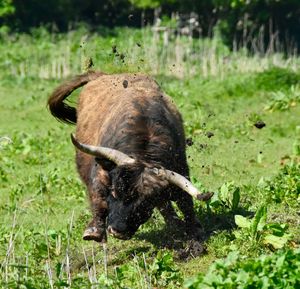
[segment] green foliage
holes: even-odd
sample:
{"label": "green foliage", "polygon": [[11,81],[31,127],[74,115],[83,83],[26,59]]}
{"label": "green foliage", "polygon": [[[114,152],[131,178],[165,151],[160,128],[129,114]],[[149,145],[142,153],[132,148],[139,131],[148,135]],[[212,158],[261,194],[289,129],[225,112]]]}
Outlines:
{"label": "green foliage", "polygon": [[233,213],[238,210],[240,199],[240,188],[233,183],[235,182],[228,182],[223,184],[218,192],[214,194],[212,198],[209,203],[209,208],[210,208],[215,212],[220,212]]}
{"label": "green foliage", "polygon": [[115,267],[114,273],[107,276],[104,274],[100,275],[95,283],[97,285],[101,288],[118,288],[122,289],[131,288],[147,288],[150,286],[161,288],[173,288],[179,286],[183,283],[182,275],[176,267],[174,263],[172,255],[166,251],[159,251],[150,263],[146,263],[145,255],[141,256],[136,255],[131,262]]}
{"label": "green foliage", "polygon": [[13,5],[13,1],[11,0],[0,0],[0,17],[4,17],[14,14],[15,10],[15,6]]}
{"label": "green foliage", "polygon": [[201,289],[218,288],[222,289],[237,288],[270,288],[287,289],[298,288],[300,285],[299,277],[300,273],[300,250],[295,250],[279,251],[272,255],[263,255],[255,259],[246,259],[234,252],[230,253],[226,259],[216,261],[209,269],[207,275],[201,274],[195,278],[185,283],[185,287],[191,289]]}
{"label": "green foliage", "polygon": [[275,249],[279,249],[284,247],[290,238],[290,236],[287,232],[288,226],[283,224],[273,223],[267,223],[267,206],[261,206],[257,211],[254,217],[251,221],[248,219],[240,215],[235,215],[235,221],[237,226],[243,230],[239,231],[235,231],[234,234],[236,238],[241,240],[241,242],[249,242],[264,244],[270,246]]}
{"label": "green foliage", "polygon": [[271,98],[265,109],[270,111],[274,111],[278,110],[282,111],[284,110],[288,110],[291,108],[296,106],[300,101],[300,90],[299,86],[295,86],[293,84],[287,92],[283,91],[279,91],[271,93]]}
{"label": "green foliage", "polygon": [[268,198],[278,203],[286,202],[290,205],[295,206],[299,206],[300,196],[300,163],[296,163],[292,162],[293,163],[287,165],[282,168],[277,176],[271,180],[265,180],[260,183],[261,188],[261,192],[262,192],[268,196]]}
{"label": "green foliage", "polygon": [[296,158],[299,157],[300,157],[300,126],[296,126],[295,135],[295,139],[293,143],[293,154]]}
{"label": "green foliage", "polygon": [[12,18],[15,12],[15,6],[12,0],[0,0],[0,40],[2,35],[7,35],[11,29],[12,28],[8,26],[7,19]]}
{"label": "green foliage", "polygon": [[155,1],[149,0],[129,0],[134,6],[145,9],[146,8],[155,8],[161,5],[165,2],[168,2],[165,0],[153,0]]}
{"label": "green foliage", "polygon": [[154,277],[154,282],[155,286],[160,287],[164,287],[168,286],[173,287],[177,285],[180,285],[183,281],[181,272],[177,269],[175,268],[173,258],[171,254],[167,252],[164,252],[160,251],[153,262],[149,267],[151,275],[152,276]]}
{"label": "green foliage", "polygon": [[271,67],[271,68],[262,72],[257,74],[255,78],[255,81],[258,87],[262,89],[271,91],[274,90],[293,89],[290,87],[298,85],[300,80],[300,75],[299,73],[286,68],[275,67]]}
{"label": "green foliage", "polygon": [[[94,25],[101,25],[114,26],[130,24],[135,26],[140,24],[140,15],[129,20],[128,17],[131,13],[137,14],[141,10],[138,8],[134,8],[128,0],[104,0],[100,2],[95,0],[91,0],[83,2],[77,0],[74,2],[67,0],[50,0],[46,2],[44,1],[28,0],[24,6],[22,1],[14,1],[13,4],[14,14],[5,22],[12,28],[17,28],[17,30],[28,31],[34,27],[45,26],[50,30],[54,29],[55,30],[65,31],[71,26],[77,26],[73,23],[83,22]],[[10,8],[12,0],[5,0],[4,3],[9,3]]]}
{"label": "green foliage", "polygon": [[[282,43],[280,50],[291,52],[294,48],[295,42],[299,44],[299,31],[298,20],[300,7],[298,0],[257,0],[253,1],[239,0],[208,0],[204,1],[182,0],[105,0],[101,1],[91,0],[83,2],[77,0],[73,2],[66,0],[54,0],[46,1],[26,0],[26,7],[21,1],[1,0],[0,5],[0,15],[8,19],[2,24],[0,20],[0,26],[4,24],[14,29],[30,31],[30,28],[45,25],[50,29],[66,30],[77,22],[86,22],[93,27],[103,25],[110,27],[121,26],[139,26],[146,20],[152,21],[154,8],[161,8],[161,17],[170,16],[174,11],[184,15],[197,14],[197,21],[201,30],[201,35],[210,36],[215,25],[222,33],[222,37],[229,46],[236,46],[250,49],[255,51],[264,52],[274,49],[278,42]],[[146,11],[146,19],[142,19],[141,14]]]}
{"label": "green foliage", "polygon": [[[282,42],[282,49],[287,51],[293,49],[293,42],[295,41],[299,44],[299,38],[298,34],[299,28],[296,23],[299,16],[299,2],[296,0],[258,0],[248,1],[240,0],[226,1],[216,1],[216,5],[220,16],[219,26],[226,42],[230,45],[235,41],[235,45],[249,48],[255,52],[261,52],[275,49],[274,48],[274,42],[272,42],[275,38]],[[289,30],[289,36],[285,40],[284,31],[286,31]]]}

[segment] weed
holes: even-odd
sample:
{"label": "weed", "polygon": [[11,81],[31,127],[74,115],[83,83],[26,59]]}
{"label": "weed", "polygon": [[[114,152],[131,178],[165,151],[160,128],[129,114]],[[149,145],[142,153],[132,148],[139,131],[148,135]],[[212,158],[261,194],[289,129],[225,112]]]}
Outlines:
{"label": "weed", "polygon": [[236,212],[239,206],[240,198],[240,188],[233,183],[235,182],[227,182],[222,185],[220,189],[217,193],[215,193],[208,206],[213,212],[232,213]]}
{"label": "weed", "polygon": [[300,163],[296,163],[292,162],[291,164],[286,165],[282,168],[277,176],[271,180],[262,180],[260,183],[261,188],[261,192],[265,194],[267,198],[272,200],[278,203],[286,202],[291,206],[297,207],[299,205],[300,197]]}
{"label": "weed", "polygon": [[267,210],[266,206],[261,206],[257,211],[254,217],[251,221],[248,219],[240,215],[235,215],[235,221],[238,227],[242,229],[241,231],[235,231],[234,234],[236,238],[240,240],[241,243],[245,242],[249,242],[255,246],[258,244],[263,244],[275,249],[283,248],[291,237],[287,232],[288,226],[284,224],[272,223],[266,223],[267,217]]}
{"label": "weed", "polygon": [[282,111],[287,110],[291,108],[296,106],[300,101],[300,90],[299,86],[294,86],[294,85],[287,91],[279,91],[271,93],[271,98],[265,109],[271,111],[275,111],[277,110]]}
{"label": "weed", "polygon": [[300,250],[295,250],[279,251],[273,255],[263,255],[255,259],[247,259],[240,256],[235,252],[230,253],[226,259],[216,261],[209,269],[207,275],[200,274],[196,277],[185,283],[185,287],[190,289],[229,288],[276,288],[280,289],[293,288],[298,288],[300,284],[298,277],[300,273]]}

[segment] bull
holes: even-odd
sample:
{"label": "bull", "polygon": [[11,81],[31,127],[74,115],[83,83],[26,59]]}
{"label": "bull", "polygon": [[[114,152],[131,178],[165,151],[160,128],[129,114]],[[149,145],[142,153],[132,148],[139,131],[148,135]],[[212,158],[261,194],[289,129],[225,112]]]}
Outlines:
{"label": "bull", "polygon": [[[56,88],[48,100],[48,106],[52,115],[59,120],[71,124],[76,124],[76,136],[72,136],[72,141],[76,148],[76,163],[79,174],[87,188],[92,214],[92,219],[87,226],[83,235],[83,240],[93,240],[99,242],[106,242],[106,232],[117,238],[128,239],[133,236],[140,226],[149,219],[155,207],[159,210],[167,224],[172,225],[184,224],[185,234],[198,238],[201,231],[201,227],[193,209],[193,197],[199,200],[206,200],[211,197],[211,193],[199,193],[189,180],[189,170],[186,157],[185,146],[185,138],[182,119],[180,114],[170,97],[163,93],[158,84],[149,76],[138,74],[118,74],[110,75],[99,72],[91,71],[78,76]],[[66,102],[66,98],[76,89],[83,86],[76,109]],[[175,201],[184,216],[184,220],[179,219],[170,201]]]}

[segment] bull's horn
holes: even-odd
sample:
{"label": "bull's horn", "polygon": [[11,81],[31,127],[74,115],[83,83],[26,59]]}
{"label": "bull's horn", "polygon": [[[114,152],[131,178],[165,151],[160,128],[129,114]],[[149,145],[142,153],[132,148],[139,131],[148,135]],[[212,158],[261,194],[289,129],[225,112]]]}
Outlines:
{"label": "bull's horn", "polygon": [[203,201],[207,201],[213,196],[213,192],[200,193],[198,190],[188,179],[181,175],[173,171],[168,170],[164,169],[158,169],[156,174],[160,174],[163,176],[171,183],[177,186],[188,193],[189,194],[193,197],[199,200]]}
{"label": "bull's horn", "polygon": [[122,152],[117,150],[105,147],[88,145],[78,142],[73,134],[71,134],[71,138],[72,142],[76,148],[77,148],[81,151],[94,156],[99,157],[103,157],[113,162],[117,165],[119,166],[120,165],[131,164],[135,162],[135,160]]}

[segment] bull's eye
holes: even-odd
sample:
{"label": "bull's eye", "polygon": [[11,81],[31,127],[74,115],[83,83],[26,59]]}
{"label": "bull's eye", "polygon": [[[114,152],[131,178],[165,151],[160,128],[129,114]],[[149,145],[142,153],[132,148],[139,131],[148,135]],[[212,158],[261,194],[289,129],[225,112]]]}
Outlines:
{"label": "bull's eye", "polygon": [[128,196],[124,199],[124,203],[127,204],[131,203],[133,201],[133,197],[132,196]]}

